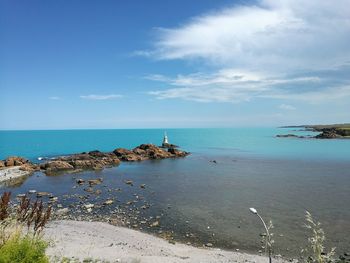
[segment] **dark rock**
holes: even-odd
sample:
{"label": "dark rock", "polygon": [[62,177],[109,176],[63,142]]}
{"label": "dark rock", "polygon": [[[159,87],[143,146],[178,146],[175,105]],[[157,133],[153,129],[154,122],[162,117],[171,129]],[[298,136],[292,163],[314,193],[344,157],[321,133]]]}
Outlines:
{"label": "dark rock", "polygon": [[51,161],[43,164],[40,167],[47,172],[50,173],[58,172],[64,170],[72,170],[89,169],[98,170],[108,166],[115,166],[120,164],[120,160],[112,153],[104,153],[97,151],[93,151],[86,154],[86,153],[70,155],[71,156],[65,156],[56,158],[55,161]]}
{"label": "dark rock", "polygon": [[76,180],[77,184],[81,185],[85,183],[85,180],[81,179],[78,179]]}
{"label": "dark rock", "polygon": [[334,128],[324,128],[326,129],[321,129],[322,133],[319,134],[314,137],[317,139],[329,139],[342,138],[343,136],[341,130]]}
{"label": "dark rock", "polygon": [[283,134],[281,135],[276,135],[276,137],[285,138],[296,138],[300,137],[294,134]]}
{"label": "dark rock", "polygon": [[127,184],[133,186],[133,181],[131,180],[125,180],[125,182],[124,180],[125,184]]}

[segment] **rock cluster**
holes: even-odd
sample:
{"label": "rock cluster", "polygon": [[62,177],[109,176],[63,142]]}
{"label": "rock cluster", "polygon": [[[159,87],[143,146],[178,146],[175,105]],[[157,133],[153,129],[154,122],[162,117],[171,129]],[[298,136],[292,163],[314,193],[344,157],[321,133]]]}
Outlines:
{"label": "rock cluster", "polygon": [[319,130],[322,131],[321,133],[315,136],[315,138],[320,139],[328,139],[343,138],[341,137],[346,136],[346,134],[343,130],[334,128],[326,128]]}
{"label": "rock cluster", "polygon": [[153,159],[160,159],[171,158],[184,157],[188,155],[190,153],[183,151],[179,150],[175,148],[171,148],[167,149],[158,147],[152,144],[143,144],[131,150],[129,150],[121,148],[116,149],[112,152],[122,161],[139,161]]}
{"label": "rock cluster", "polygon": [[24,171],[32,172],[36,171],[40,169],[38,165],[32,163],[28,160],[22,157],[12,156],[13,157],[8,157],[8,158],[4,160],[0,160],[0,168],[7,168],[16,166],[20,166],[20,169]]}
{"label": "rock cluster", "polygon": [[116,155],[112,153],[105,153],[98,151],[91,151],[91,152],[59,157],[51,161],[46,162],[41,164],[40,167],[43,170],[48,174],[64,171],[72,170],[89,169],[95,170],[102,169],[109,166],[115,166],[120,164],[120,161]]}
{"label": "rock cluster", "polygon": [[0,161],[0,168],[12,166],[21,166],[21,169],[29,172],[33,172],[41,169],[43,171],[47,174],[52,174],[60,172],[78,172],[82,170],[98,170],[107,167],[115,166],[119,165],[121,161],[133,162],[134,161],[140,161],[152,159],[160,159],[182,157],[186,156],[190,153],[173,148],[166,149],[158,147],[152,144],[143,144],[131,150],[122,148],[118,148],[111,152],[104,153],[97,150],[78,154],[74,154],[66,156],[61,156],[40,164],[40,166],[30,162],[26,159],[21,157],[10,157],[3,161]]}

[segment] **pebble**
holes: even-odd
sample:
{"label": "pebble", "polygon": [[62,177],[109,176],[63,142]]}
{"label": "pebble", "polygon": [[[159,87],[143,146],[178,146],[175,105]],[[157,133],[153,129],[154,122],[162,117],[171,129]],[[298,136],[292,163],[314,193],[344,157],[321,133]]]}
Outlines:
{"label": "pebble", "polygon": [[67,214],[69,211],[69,209],[67,208],[61,208],[63,209],[58,209],[56,212],[57,215],[60,216]]}
{"label": "pebble", "polygon": [[149,226],[154,227],[160,226],[159,225],[160,223],[158,222],[160,221],[156,221],[154,222]]}
{"label": "pebble", "polygon": [[94,207],[94,204],[91,204],[89,203],[84,205],[85,209],[90,209]]}
{"label": "pebble", "polygon": [[107,200],[102,204],[107,205],[113,204],[114,201],[110,199]]}
{"label": "pebble", "polygon": [[127,184],[133,186],[133,181],[131,180],[125,180],[125,182],[124,180],[125,184]]}
{"label": "pebble", "polygon": [[80,185],[85,183],[85,180],[81,179],[78,179],[76,180],[77,184],[81,184]]}
{"label": "pebble", "polygon": [[48,196],[51,194],[47,192],[37,192],[37,197],[39,198],[44,196]]}

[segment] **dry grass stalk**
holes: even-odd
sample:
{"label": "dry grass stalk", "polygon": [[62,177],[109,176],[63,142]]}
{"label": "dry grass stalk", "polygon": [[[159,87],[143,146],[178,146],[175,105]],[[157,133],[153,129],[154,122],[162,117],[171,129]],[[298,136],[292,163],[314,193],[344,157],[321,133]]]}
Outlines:
{"label": "dry grass stalk", "polygon": [[50,205],[45,211],[42,201],[39,202],[38,200],[31,204],[31,199],[26,196],[25,196],[21,198],[20,203],[17,210],[17,220],[18,222],[26,224],[28,231],[33,224],[34,235],[35,235],[41,232],[48,221],[51,215],[51,209]]}
{"label": "dry grass stalk", "polygon": [[302,250],[302,253],[305,253],[312,254],[307,256],[306,262],[311,263],[323,263],[334,262],[335,248],[333,248],[328,252],[325,251],[325,247],[324,245],[325,239],[325,235],[324,231],[321,227],[321,223],[319,222],[314,221],[314,220],[310,212],[306,211],[306,222],[307,220],[306,228],[310,229],[312,235],[308,238],[308,242],[310,246],[311,250],[310,252],[307,248]]}

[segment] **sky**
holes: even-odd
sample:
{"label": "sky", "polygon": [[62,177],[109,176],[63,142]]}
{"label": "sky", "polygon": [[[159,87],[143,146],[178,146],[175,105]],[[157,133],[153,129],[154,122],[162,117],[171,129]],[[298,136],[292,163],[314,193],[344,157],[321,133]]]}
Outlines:
{"label": "sky", "polygon": [[338,123],[350,122],[350,0],[327,1],[323,0],[259,0],[255,1],[201,0],[164,0],[92,1],[0,0],[0,130],[45,129],[161,128],[275,126],[305,124]]}

